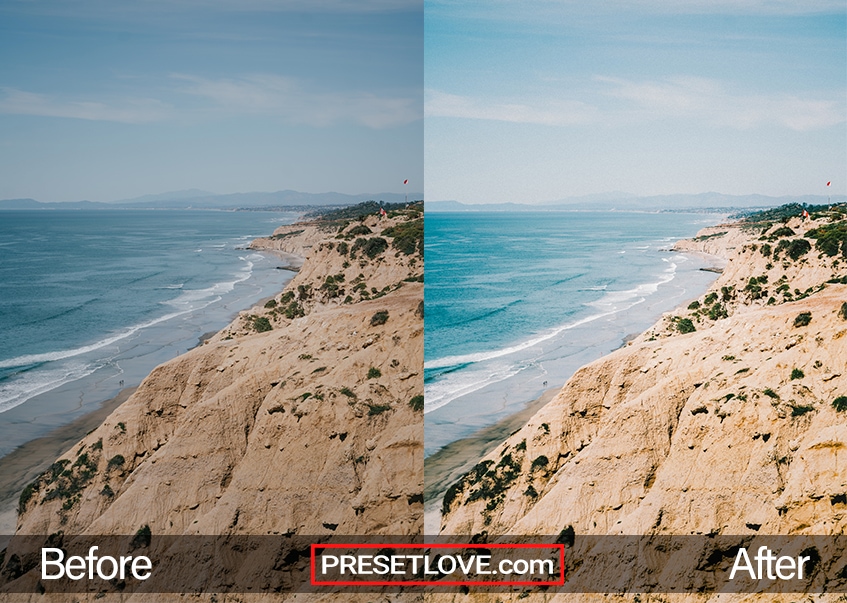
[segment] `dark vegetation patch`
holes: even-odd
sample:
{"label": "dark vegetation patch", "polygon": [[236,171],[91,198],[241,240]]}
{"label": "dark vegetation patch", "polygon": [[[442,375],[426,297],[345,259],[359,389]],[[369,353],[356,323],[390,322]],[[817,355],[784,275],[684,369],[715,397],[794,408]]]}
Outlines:
{"label": "dark vegetation patch", "polygon": [[805,236],[816,241],[815,246],[818,250],[828,256],[834,256],[840,252],[843,257],[847,258],[847,221],[840,221],[835,223],[823,225],[819,227],[806,232]]}
{"label": "dark vegetation patch", "polygon": [[811,312],[802,312],[794,319],[793,326],[796,328],[808,326],[810,324],[812,317]]}
{"label": "dark vegetation patch", "polygon": [[697,331],[691,319],[689,318],[674,317],[671,319],[676,328],[680,333],[685,334]]}
{"label": "dark vegetation patch", "polygon": [[350,251],[351,257],[355,257],[356,252],[360,251],[370,259],[374,259],[381,254],[388,248],[388,244],[387,240],[381,237],[373,237],[371,238],[360,238],[355,241]]}
{"label": "dark vegetation patch", "polygon": [[416,252],[423,254],[423,243],[424,229],[423,218],[404,222],[383,230],[382,235],[393,238],[392,247],[405,254],[410,255]]}

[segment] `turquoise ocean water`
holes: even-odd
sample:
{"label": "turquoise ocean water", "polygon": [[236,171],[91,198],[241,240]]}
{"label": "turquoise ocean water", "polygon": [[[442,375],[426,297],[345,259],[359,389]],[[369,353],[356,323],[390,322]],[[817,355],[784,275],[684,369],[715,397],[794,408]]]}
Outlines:
{"label": "turquoise ocean water", "polygon": [[670,251],[672,243],[724,218],[717,214],[609,212],[566,212],[494,213],[469,212],[465,213],[427,213],[425,225],[426,288],[425,293],[425,437],[427,454],[517,411],[548,388],[559,387],[577,368],[619,347],[626,336],[644,331],[663,313],[704,291],[716,275],[699,269],[711,264],[708,259]]}
{"label": "turquoise ocean water", "polygon": [[264,212],[178,211],[2,211],[0,219],[0,455],[93,408],[125,386],[137,385],[152,368],[197,344],[200,335],[224,327],[236,312],[281,289],[293,273],[277,269],[283,262],[276,257],[244,249],[252,238],[270,234],[277,225],[293,221],[297,215]]}

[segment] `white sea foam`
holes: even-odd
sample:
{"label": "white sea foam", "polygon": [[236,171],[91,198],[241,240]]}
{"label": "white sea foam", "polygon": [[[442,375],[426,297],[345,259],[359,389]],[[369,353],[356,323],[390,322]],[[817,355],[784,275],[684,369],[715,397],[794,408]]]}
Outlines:
{"label": "white sea foam", "polygon": [[[0,369],[6,369],[52,363],[85,355],[107,347],[132,336],[142,330],[204,308],[222,299],[223,295],[232,291],[237,284],[250,278],[253,274],[254,260],[265,259],[259,253],[240,258],[245,264],[236,272],[234,279],[217,283],[207,288],[195,290],[183,290],[178,297],[165,303],[177,309],[160,317],[134,325],[90,344],[70,349],[20,356],[0,361]],[[102,366],[102,361],[66,363],[55,367],[48,366],[32,372],[20,373],[7,379],[0,387],[0,413],[19,405],[31,398],[67,383],[89,375]],[[163,287],[169,289],[180,289],[185,285],[181,283]]]}
{"label": "white sea foam", "polygon": [[490,385],[507,379],[519,373],[524,367],[513,365],[500,364],[480,370],[462,372],[451,376],[451,378],[433,382],[425,387],[425,402],[424,413],[428,413],[448,404],[457,398],[471,393]]}
{"label": "white sea foam", "polygon": [[[586,304],[602,311],[551,329],[517,344],[496,350],[439,358],[425,363],[425,369],[435,369],[483,363],[530,349],[558,336],[569,330],[628,309],[645,301],[647,297],[657,292],[660,286],[673,280],[678,266],[674,261],[668,261],[669,265],[657,281],[641,284],[631,289],[607,292],[601,299]],[[507,366],[487,366],[483,369],[462,369],[425,385],[425,413],[431,412],[461,397],[494,383],[510,378],[525,368],[514,363]]]}
{"label": "white sea foam", "polygon": [[26,366],[70,358],[101,349],[133,335],[141,330],[190,312],[191,310],[170,313],[156,319],[132,326],[116,334],[107,337],[91,344],[67,350],[63,350],[38,354],[24,355],[0,361],[0,368],[9,368]]}
{"label": "white sea foam", "polygon": [[19,375],[0,384],[0,413],[4,412],[19,405],[33,397],[56,388],[66,383],[88,376],[98,369],[103,364],[71,361],[53,369],[36,371]]}
{"label": "white sea foam", "polygon": [[612,314],[617,310],[613,311],[594,314],[573,322],[562,325],[518,344],[497,350],[486,352],[481,352],[455,356],[450,356],[433,360],[425,363],[425,369],[447,368],[460,365],[482,362],[502,357],[534,347],[568,330]]}
{"label": "white sea foam", "polygon": [[[162,303],[178,308],[184,311],[193,311],[200,309],[220,300],[223,295],[232,291],[238,283],[242,282],[248,279],[252,276],[254,265],[253,261],[245,257],[238,257],[246,264],[237,271],[233,280],[218,282],[206,288],[191,290],[185,290],[176,298]],[[203,305],[198,305],[201,301]]]}

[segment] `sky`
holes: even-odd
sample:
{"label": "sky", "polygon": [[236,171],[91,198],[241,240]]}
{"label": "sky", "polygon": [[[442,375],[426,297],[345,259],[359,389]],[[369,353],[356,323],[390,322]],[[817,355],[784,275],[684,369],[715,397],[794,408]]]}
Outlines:
{"label": "sky", "polygon": [[843,0],[552,0],[425,0],[425,171],[427,200],[455,200],[465,203],[534,203],[619,190],[640,196],[713,192],[738,195],[847,194],[847,2]]}
{"label": "sky", "polygon": [[111,201],[192,188],[219,194],[290,189],[315,193],[333,191],[351,194],[423,190],[423,12],[421,0],[133,0],[0,0],[0,198],[34,198],[41,201]]}

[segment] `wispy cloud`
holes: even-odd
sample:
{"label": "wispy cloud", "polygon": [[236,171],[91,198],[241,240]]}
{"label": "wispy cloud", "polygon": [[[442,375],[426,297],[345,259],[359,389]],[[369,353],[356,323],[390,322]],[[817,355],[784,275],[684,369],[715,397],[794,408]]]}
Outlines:
{"label": "wispy cloud", "polygon": [[364,92],[321,92],[310,90],[297,80],[277,75],[257,74],[236,78],[211,79],[185,74],[173,74],[173,78],[183,84],[180,88],[181,92],[204,98],[212,102],[215,107],[232,112],[276,116],[290,122],[322,127],[339,123],[350,122],[378,129],[411,123],[421,118],[420,100],[413,95],[395,97]]}
{"label": "wispy cloud", "polygon": [[805,98],[789,95],[770,95],[735,93],[729,90],[720,82],[706,78],[684,77],[672,78],[662,81],[638,81],[598,76],[594,80],[609,85],[606,94],[624,101],[626,109],[642,120],[655,119],[680,118],[704,121],[712,125],[746,129],[762,126],[779,126],[798,131],[805,131],[832,126],[845,122],[845,108],[842,102],[824,98]]}
{"label": "wispy cloud", "polygon": [[780,127],[798,131],[805,131],[828,127],[843,123],[847,114],[843,102],[825,98],[804,98],[788,95],[765,95],[732,93],[721,82],[707,78],[681,77],[658,81],[637,81],[595,75],[594,81],[601,86],[580,98],[560,100],[504,101],[461,96],[436,90],[427,91],[425,109],[426,117],[447,117],[556,126],[595,124],[621,125],[675,119],[743,130],[763,126]]}
{"label": "wispy cloud", "polygon": [[68,118],[96,121],[105,121],[137,124],[161,121],[172,115],[172,109],[168,104],[150,98],[128,99],[108,103],[86,100],[74,100],[62,98],[10,88],[0,88],[0,113],[10,114]]}
{"label": "wispy cloud", "polygon": [[[174,105],[152,98],[131,98],[111,101],[70,99],[11,88],[0,88],[0,114],[13,114],[138,124],[177,119],[181,116],[194,120],[201,116],[213,118],[223,115],[263,115],[290,123],[322,127],[351,123],[375,129],[382,129],[414,122],[422,117],[421,101],[417,94],[392,95],[358,91],[346,92],[321,92],[310,90],[297,80],[277,75],[257,74],[236,78],[211,79],[185,74],[172,74],[170,86],[161,87],[171,95],[176,94]],[[188,102],[189,96],[207,101],[205,109],[198,110],[196,102]]]}
{"label": "wispy cloud", "polygon": [[597,108],[579,101],[552,101],[544,103],[516,102],[493,102],[480,99],[452,94],[436,90],[428,90],[426,94],[425,113],[427,117],[449,117],[557,126],[564,126],[594,123],[600,119],[601,113]]}

